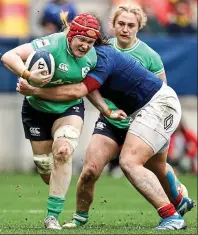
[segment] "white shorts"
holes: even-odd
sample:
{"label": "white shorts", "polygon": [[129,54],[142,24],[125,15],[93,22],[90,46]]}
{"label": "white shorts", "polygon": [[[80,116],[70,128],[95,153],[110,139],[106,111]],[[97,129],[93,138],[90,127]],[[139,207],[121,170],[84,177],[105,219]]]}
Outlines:
{"label": "white shorts", "polygon": [[150,146],[153,150],[154,154],[168,150],[170,137],[173,133],[177,127],[180,121],[181,117],[181,108],[179,100],[175,92],[172,88],[168,86],[164,83],[161,88],[146,105],[137,111],[132,115],[132,121],[130,126],[128,132],[133,134],[139,137]]}

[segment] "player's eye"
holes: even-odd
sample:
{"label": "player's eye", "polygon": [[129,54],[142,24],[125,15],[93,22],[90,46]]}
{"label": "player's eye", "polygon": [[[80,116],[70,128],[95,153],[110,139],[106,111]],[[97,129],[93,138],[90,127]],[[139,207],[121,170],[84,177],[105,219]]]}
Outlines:
{"label": "player's eye", "polygon": [[135,24],[128,24],[128,27],[131,28],[135,27]]}
{"label": "player's eye", "polygon": [[82,42],[86,41],[85,40],[85,38],[81,37],[79,37],[79,41]]}
{"label": "player's eye", "polygon": [[119,22],[117,23],[121,26],[124,26],[125,25],[124,22]]}

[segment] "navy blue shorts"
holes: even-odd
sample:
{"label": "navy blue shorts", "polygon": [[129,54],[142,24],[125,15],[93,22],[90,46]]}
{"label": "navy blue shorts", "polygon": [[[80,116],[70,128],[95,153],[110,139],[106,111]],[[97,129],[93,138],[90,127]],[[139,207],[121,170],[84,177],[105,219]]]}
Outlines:
{"label": "navy blue shorts", "polygon": [[29,103],[26,98],[25,98],[23,102],[22,111],[21,113],[22,117],[22,121],[26,138],[31,140],[34,141],[41,141],[50,140],[52,139],[52,135],[51,130],[54,123],[57,119],[68,116],[73,115],[80,116],[84,121],[84,102],[81,103],[73,106],[68,109],[63,113],[59,114],[47,113],[39,111],[33,108]]}
{"label": "navy blue shorts", "polygon": [[95,127],[93,133],[94,134],[100,134],[108,137],[112,139],[121,147],[123,144],[125,140],[125,139],[128,129],[120,129],[114,126],[110,123],[107,120],[103,115],[100,115],[97,121],[96,122]]}

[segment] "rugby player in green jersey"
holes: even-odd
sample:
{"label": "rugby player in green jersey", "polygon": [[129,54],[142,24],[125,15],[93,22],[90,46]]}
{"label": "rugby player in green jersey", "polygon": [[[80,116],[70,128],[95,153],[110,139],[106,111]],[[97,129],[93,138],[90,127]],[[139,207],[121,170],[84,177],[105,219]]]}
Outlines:
{"label": "rugby player in green jersey", "polygon": [[[57,229],[62,229],[58,221],[58,217],[62,210],[68,188],[70,184],[72,173],[72,155],[77,147],[83,124],[84,116],[84,104],[82,99],[77,99],[70,101],[63,101],[57,102],[41,99],[35,96],[27,96],[24,100],[22,110],[22,120],[26,138],[30,140],[33,153],[33,159],[44,182],[49,185],[49,195],[47,203],[48,212],[44,224],[46,228]],[[27,80],[46,87],[52,87],[63,84],[76,83],[81,82],[86,76],[89,70],[93,69],[96,65],[97,59],[96,53],[93,44],[105,44],[100,35],[100,28],[98,20],[90,14],[81,14],[75,17],[68,28],[67,21],[67,13],[62,13],[61,17],[63,22],[67,28],[65,32],[58,33],[34,40],[30,43],[24,44],[9,51],[2,56],[2,62],[13,72]],[[41,49],[49,52],[53,55],[55,62],[55,72],[52,78],[48,75],[42,75],[43,70],[28,71],[24,64],[29,55],[36,49]]]}
{"label": "rugby player in green jersey", "polygon": [[[137,38],[137,32],[143,28],[146,24],[147,18],[141,7],[137,5],[119,5],[113,14],[111,20],[111,27],[115,34],[114,38],[109,39],[109,41],[116,50],[126,53],[131,56],[138,61],[147,69],[163,80],[165,82],[167,82],[164,68],[163,63],[161,59],[159,54],[156,52],[144,42]],[[114,120],[106,117],[107,120],[114,126],[120,129],[124,129],[128,124],[128,120],[118,121]],[[177,183],[179,187],[183,189],[184,192],[186,192],[185,186],[176,178]],[[108,103],[110,108],[115,108],[113,103],[107,99],[104,100]],[[171,166],[167,163],[167,169],[175,175],[173,170]],[[147,163],[147,167],[153,167],[148,165]]]}
{"label": "rugby player in green jersey", "polygon": [[[119,122],[115,122],[109,119],[108,120],[101,115],[97,123],[90,143],[88,149],[83,170],[78,182],[77,191],[77,210],[71,223],[66,223],[63,227],[75,227],[84,224],[88,221],[88,211],[93,198],[95,182],[96,182],[105,166],[119,151],[119,146],[122,145],[126,135],[126,131],[129,126],[130,119]],[[166,81],[163,65],[158,54],[155,52],[144,43],[140,41],[135,37],[139,29],[144,26],[145,22],[146,22],[145,17],[139,8],[128,7],[120,6],[113,17],[113,25],[116,30],[116,23],[117,25],[116,36],[118,37],[115,46],[119,44],[119,47],[122,47],[127,54],[132,53],[130,55],[140,62],[145,67]],[[163,184],[163,180],[160,176],[160,169],[155,166],[155,160],[147,161],[147,166],[157,175],[173,204],[178,202],[179,199],[172,197],[172,192],[176,190],[177,192],[177,188],[171,191],[170,189],[170,185],[167,185],[167,182]],[[171,179],[175,177],[174,173],[171,167],[167,165],[167,172],[172,175]],[[116,106],[109,100],[105,99],[105,100],[111,109],[116,109]],[[177,185],[173,182],[170,182],[171,187]],[[102,149],[102,151],[96,151],[96,149]],[[133,48],[134,43],[137,45]],[[93,165],[98,166],[93,168]],[[124,17],[120,19],[124,14]],[[112,41],[116,41],[114,38]],[[180,193],[179,198],[181,198]],[[146,51],[146,54],[143,52]],[[64,91],[63,87],[62,91]],[[101,145],[101,147],[97,147]]]}

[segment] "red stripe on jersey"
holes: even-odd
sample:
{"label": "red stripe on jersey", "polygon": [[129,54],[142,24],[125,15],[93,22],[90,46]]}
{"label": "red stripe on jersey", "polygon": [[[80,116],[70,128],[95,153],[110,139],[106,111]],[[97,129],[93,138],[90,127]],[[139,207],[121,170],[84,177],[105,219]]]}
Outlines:
{"label": "red stripe on jersey", "polygon": [[101,85],[97,80],[89,76],[88,76],[82,81],[86,87],[88,91],[88,93],[90,93],[95,90],[99,88]]}

